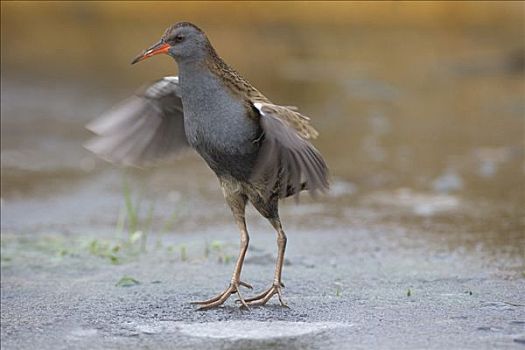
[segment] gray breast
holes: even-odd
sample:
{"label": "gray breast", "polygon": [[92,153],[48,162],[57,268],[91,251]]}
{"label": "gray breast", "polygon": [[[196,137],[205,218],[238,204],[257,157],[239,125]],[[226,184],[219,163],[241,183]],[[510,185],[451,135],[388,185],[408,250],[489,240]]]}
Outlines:
{"label": "gray breast", "polygon": [[187,79],[181,70],[182,99],[184,112],[185,129],[189,144],[198,151],[212,169],[219,175],[230,175],[241,180],[247,180],[253,167],[259,146],[255,141],[260,135],[261,130],[258,124],[247,116],[246,107],[240,99],[234,97],[219,80],[218,78],[210,74],[202,74],[194,75]]}

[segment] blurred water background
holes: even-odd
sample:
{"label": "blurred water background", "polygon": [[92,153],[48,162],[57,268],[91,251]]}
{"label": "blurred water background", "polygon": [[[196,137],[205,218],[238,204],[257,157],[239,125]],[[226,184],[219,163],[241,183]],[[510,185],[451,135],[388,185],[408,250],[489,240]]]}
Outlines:
{"label": "blurred water background", "polygon": [[370,222],[390,223],[392,227],[414,228],[416,240],[420,235],[451,249],[476,250],[498,261],[523,267],[525,239],[524,137],[525,99],[525,14],[523,2],[344,2],[316,3],[294,2],[1,2],[1,109],[2,233],[26,234],[55,230],[69,231],[105,229],[114,225],[123,202],[122,185],[125,177],[144,200],[155,204],[154,222],[162,222],[177,208],[183,212],[177,227],[211,227],[217,223],[232,223],[214,176],[195,155],[154,169],[124,170],[98,160],[81,147],[90,135],[82,126],[148,81],[177,73],[176,65],[168,57],[157,57],[131,67],[131,58],[158,39],[168,25],[183,20],[194,22],[205,30],[220,55],[277,104],[296,105],[313,120],[321,135],[315,143],[327,159],[333,178],[332,194],[315,201],[303,196],[300,207],[288,200],[283,207],[285,222],[297,229],[308,224],[326,228]]}

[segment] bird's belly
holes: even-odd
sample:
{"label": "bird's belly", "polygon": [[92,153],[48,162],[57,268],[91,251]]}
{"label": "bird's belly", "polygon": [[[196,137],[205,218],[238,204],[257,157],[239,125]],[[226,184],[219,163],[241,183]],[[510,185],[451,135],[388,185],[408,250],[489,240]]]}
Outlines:
{"label": "bird's belly", "polygon": [[207,149],[197,148],[198,152],[206,162],[211,169],[215,172],[218,177],[228,176],[243,182],[249,182],[250,177],[257,158],[257,152],[242,154],[228,154],[213,152],[211,152]]}

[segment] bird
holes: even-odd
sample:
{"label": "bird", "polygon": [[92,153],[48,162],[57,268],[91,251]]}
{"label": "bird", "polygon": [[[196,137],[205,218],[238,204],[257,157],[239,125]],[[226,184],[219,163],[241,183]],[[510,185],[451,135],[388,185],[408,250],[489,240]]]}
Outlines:
{"label": "bird", "polygon": [[[178,76],[162,77],[85,126],[96,135],[85,144],[86,148],[104,159],[117,164],[135,166],[148,165],[177,154],[186,149],[194,149],[217,176],[222,192],[240,232],[240,250],[230,282],[226,289],[210,299],[194,302],[200,311],[219,307],[234,294],[241,307],[263,306],[276,294],[281,305],[288,308],[282,297],[282,271],[287,240],[279,215],[279,200],[291,196],[298,198],[299,192],[307,191],[314,196],[329,189],[329,170],[323,157],[310,141],[319,135],[308,119],[295,107],[274,104],[224,61],[217,53],[204,31],[191,22],[179,22],[167,28],[159,41],[138,55],[131,63],[134,64],[159,54],[171,56],[178,66]],[[261,293],[249,298],[244,298],[240,288],[253,289],[251,285],[241,280],[241,273],[250,240],[246,224],[245,209],[250,202],[261,215],[266,218],[277,233],[277,260],[272,284]]]}

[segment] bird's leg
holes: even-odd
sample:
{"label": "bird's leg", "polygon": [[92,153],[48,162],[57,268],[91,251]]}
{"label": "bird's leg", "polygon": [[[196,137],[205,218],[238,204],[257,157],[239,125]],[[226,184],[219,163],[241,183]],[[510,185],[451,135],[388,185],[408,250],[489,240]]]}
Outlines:
{"label": "bird's leg", "polygon": [[237,260],[229,287],[225,291],[210,299],[203,301],[194,302],[192,303],[201,305],[197,310],[205,310],[217,307],[223,304],[229,297],[231,295],[236,293],[238,296],[240,301],[244,307],[248,308],[248,306],[244,300],[240,292],[240,285],[252,290],[252,286],[240,280],[241,272],[249,242],[249,237],[246,225],[244,212],[246,203],[246,198],[240,195],[234,197],[225,193],[226,199],[232,210],[236,222],[240,231],[241,235],[240,252]]}
{"label": "bird's leg", "polygon": [[254,297],[250,298],[244,300],[244,304],[245,303],[252,306],[264,305],[271,299],[273,295],[277,294],[280,302],[282,306],[287,307],[289,306],[283,301],[282,294],[281,290],[284,286],[281,281],[283,262],[284,264],[284,256],[287,240],[286,236],[282,228],[281,223],[279,218],[269,220],[270,222],[277,232],[277,237],[278,253],[273,284],[271,287],[262,293]]}

